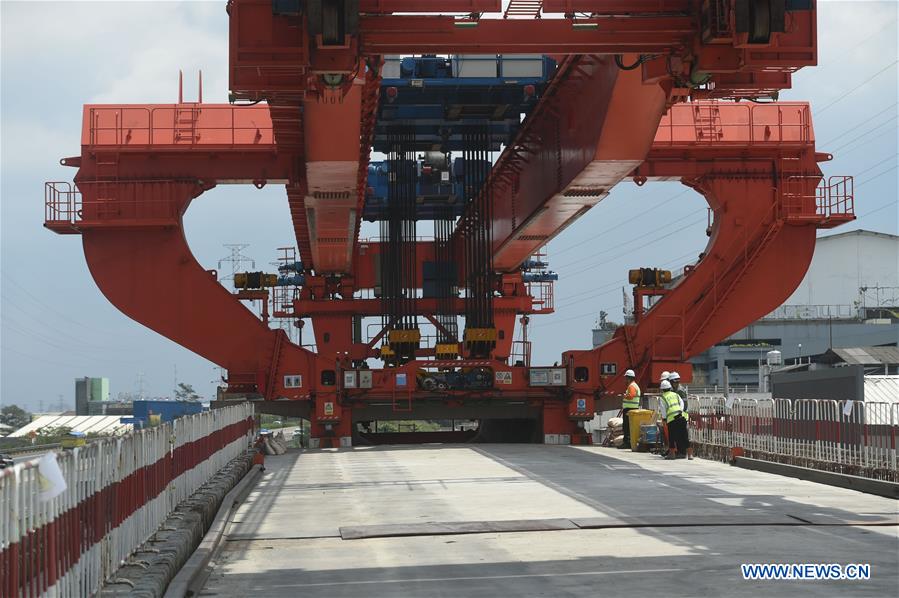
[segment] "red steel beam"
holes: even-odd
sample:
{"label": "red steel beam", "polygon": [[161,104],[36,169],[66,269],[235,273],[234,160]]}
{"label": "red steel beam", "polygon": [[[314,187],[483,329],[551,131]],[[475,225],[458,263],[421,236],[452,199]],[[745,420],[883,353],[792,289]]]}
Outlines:
{"label": "red steel beam", "polygon": [[[359,315],[369,317],[382,315],[383,305],[380,299],[350,298],[352,299],[326,299],[320,300],[298,299],[293,302],[295,314],[299,317],[313,317],[319,315]],[[532,297],[524,295],[494,298],[495,312],[514,312],[520,314],[532,313]],[[438,312],[438,300],[434,298],[419,298],[416,303],[419,315],[428,315]],[[465,299],[456,297],[452,302],[452,311],[460,316],[465,313]]]}
{"label": "red steel beam", "polygon": [[492,194],[494,206],[493,235],[494,265],[499,272],[513,272],[526,259],[607,195],[610,189],[642,162],[649,150],[668,98],[658,84],[644,84],[639,70],[620,70],[609,56],[571,56],[563,62],[537,107],[525,122],[515,141],[503,152],[493,169],[484,192]]}
{"label": "red steel beam", "polygon": [[588,13],[608,15],[625,15],[671,13],[685,13],[691,10],[691,0],[542,0],[543,13]]}
{"label": "red steel beam", "polygon": [[684,16],[666,16],[643,18],[614,17],[571,20],[567,19],[536,19],[532,20],[486,19],[472,21],[436,16],[363,16],[360,20],[360,47],[363,54],[488,53],[508,54],[525,53],[564,54],[613,54],[629,52],[660,53],[684,46],[697,30],[696,18]]}
{"label": "red steel beam", "polygon": [[407,13],[446,13],[450,12],[469,13],[497,12],[501,11],[501,0],[359,0],[359,13],[380,14],[400,12]]}

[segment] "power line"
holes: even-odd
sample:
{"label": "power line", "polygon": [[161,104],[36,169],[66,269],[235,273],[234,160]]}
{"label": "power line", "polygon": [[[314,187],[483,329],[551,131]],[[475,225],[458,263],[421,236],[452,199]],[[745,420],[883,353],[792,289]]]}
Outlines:
{"label": "power line", "polygon": [[875,131],[889,124],[891,121],[896,119],[899,115],[893,115],[892,117],[863,133],[855,137],[849,141],[843,144],[831,151],[831,153],[839,152],[838,151],[869,135]]}
{"label": "power line", "polygon": [[84,370],[87,366],[83,363],[79,364],[74,364],[66,362],[62,362],[49,359],[45,356],[37,356],[23,352],[13,348],[9,347],[7,343],[3,348],[3,352],[9,352],[17,354],[30,359],[32,361],[39,364],[49,364],[64,367]]}
{"label": "power line", "polygon": [[894,154],[862,171],[854,174],[855,178],[875,168],[888,161],[896,158],[898,154]]}
{"label": "power line", "polygon": [[874,180],[892,171],[897,169],[897,165],[892,167],[874,176],[870,177],[859,184],[855,186],[855,190]]}
{"label": "power line", "polygon": [[[25,329],[36,336],[47,335],[53,335],[54,339],[74,343],[78,343],[79,347],[87,349],[93,348],[94,349],[105,350],[109,347],[93,344],[85,341],[85,337],[69,333],[57,327],[51,326],[38,317],[33,315],[28,312],[20,305],[13,301],[7,296],[0,293],[0,297],[2,297],[6,308],[14,308],[23,314],[28,322],[40,324],[45,330],[37,330],[33,328]],[[2,320],[17,324],[24,329],[26,325],[18,319],[14,318],[8,310],[2,314]]]}
{"label": "power line", "polygon": [[827,145],[847,135],[856,131],[860,127],[875,119],[882,114],[899,105],[899,102],[894,102],[893,104],[857,124],[825,142],[820,143],[821,146]]}
{"label": "power line", "polygon": [[60,312],[40,299],[23,286],[14,280],[3,270],[0,274],[5,277],[7,282],[12,284],[29,297],[38,305],[51,314],[55,315],[61,320],[69,324],[77,326],[93,333],[102,333],[110,335],[119,335],[120,333],[92,327],[81,323],[70,315],[66,315]]}
{"label": "power line", "polygon": [[866,139],[867,143],[857,146],[844,152],[841,152],[839,156],[835,156],[836,159],[842,158],[859,150],[860,149],[870,149],[872,142],[886,135],[891,134],[895,135],[896,131],[895,129],[888,129],[884,131],[867,140]]}
{"label": "power line", "polygon": [[848,92],[837,98],[820,109],[815,112],[818,116],[833,106],[847,98],[872,81],[898,63],[899,63],[899,60],[895,60],[860,83],[856,85]]}
{"label": "power line", "polygon": [[[637,243],[643,243],[643,247],[649,246],[674,235],[682,233],[681,229],[676,229],[660,237],[656,237],[651,241],[646,243],[643,238],[637,238],[623,244],[595,254],[588,255],[583,258],[556,267],[560,270],[606,254],[619,248]],[[706,212],[705,208],[700,210],[690,213],[677,220],[665,223],[665,226],[670,226],[681,222],[701,212]],[[617,259],[631,253],[631,249],[627,251],[605,261]],[[690,226],[701,223],[701,219],[690,222],[683,226]]]}
{"label": "power line", "polygon": [[[598,293],[606,289],[613,288],[617,289],[621,286],[619,281],[608,285],[605,285],[597,289],[591,289],[568,296],[564,299],[568,300],[591,293]],[[688,256],[698,254],[698,250],[694,250],[680,256],[661,265],[665,267],[671,264],[676,264],[685,258],[690,257]],[[578,302],[562,302],[564,303],[558,307],[564,307],[574,304]]]}
{"label": "power line", "polygon": [[[590,242],[594,242],[596,237],[607,233],[644,217],[644,212],[640,212],[635,216],[617,224],[613,227],[593,234],[593,236],[557,252],[553,252],[553,259],[564,253]],[[670,197],[658,204],[654,209],[658,209],[676,199],[688,193],[692,189],[686,189],[680,193]]]}
{"label": "power line", "polygon": [[880,207],[873,210],[857,218],[854,222],[857,223],[862,220],[876,213],[889,207],[897,207],[897,203],[893,202]]}
{"label": "power line", "polygon": [[[559,307],[565,307],[613,293],[618,291],[621,285],[617,282],[610,285],[594,290],[595,294],[571,303],[567,303]],[[586,313],[573,316],[560,320],[554,319],[550,321],[543,322],[532,325],[532,327],[539,327],[547,325],[553,325],[589,315],[595,315],[595,310]],[[684,258],[697,253],[700,250],[694,250],[663,264],[666,265],[680,262]]]}

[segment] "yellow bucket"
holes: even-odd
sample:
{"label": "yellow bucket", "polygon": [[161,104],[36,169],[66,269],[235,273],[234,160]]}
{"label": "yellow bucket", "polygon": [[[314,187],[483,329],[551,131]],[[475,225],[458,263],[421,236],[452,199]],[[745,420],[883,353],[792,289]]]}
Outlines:
{"label": "yellow bucket", "polygon": [[639,442],[641,425],[654,423],[655,417],[655,411],[643,409],[633,409],[628,412],[629,431],[630,435],[631,450],[636,450]]}

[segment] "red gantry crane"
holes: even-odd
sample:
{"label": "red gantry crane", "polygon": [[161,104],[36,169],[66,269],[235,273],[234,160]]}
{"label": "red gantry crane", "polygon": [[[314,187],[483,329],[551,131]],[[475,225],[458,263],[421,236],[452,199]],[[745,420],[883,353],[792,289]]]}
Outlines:
{"label": "red gantry crane", "polygon": [[[230,104],[85,105],[80,155],[61,162],[78,169],[74,183],[47,183],[45,227],[62,234],[80,234],[90,271],[104,295],[126,315],[228,370],[223,399],[263,399],[260,410],[311,419],[313,446],[346,446],[363,437],[355,424],[380,419],[477,419],[483,422],[530,421],[535,438],[550,443],[589,442],[581,423],[617,403],[625,369],[634,368],[644,387],[672,368],[689,380],[689,358],[774,309],[796,288],[810,264],[817,230],[854,219],[851,177],[824,177],[818,165],[831,157],[816,150],[809,104],[772,101],[797,69],[816,63],[816,4],[814,0],[513,0],[501,15],[499,0],[230,0]],[[632,271],[635,322],[620,327],[610,341],[592,350],[565,352],[555,367],[531,366],[529,339],[513,344],[516,321],[552,311],[552,279],[539,253],[542,247],[624,181],[679,180],[708,199],[711,235],[706,251],[677,278],[655,267]],[[192,256],[181,221],[193,198],[224,184],[284,185],[300,258],[277,274],[243,273],[233,294]],[[312,320],[316,352],[301,347],[269,323],[269,292],[285,284],[294,290],[273,304],[271,317]],[[381,237],[370,241],[359,238],[362,219],[379,222]],[[415,225],[433,220],[433,237],[422,239]],[[362,335],[362,323],[380,317],[376,335]],[[241,303],[262,299],[262,317]],[[372,148],[388,156],[383,162],[370,162]]]}

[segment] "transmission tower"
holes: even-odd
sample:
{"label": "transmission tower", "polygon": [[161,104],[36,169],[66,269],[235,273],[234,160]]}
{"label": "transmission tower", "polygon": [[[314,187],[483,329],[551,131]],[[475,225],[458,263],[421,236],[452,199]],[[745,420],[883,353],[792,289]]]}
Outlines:
{"label": "transmission tower", "polygon": [[[236,273],[247,270],[247,265],[251,268],[255,269],[255,260],[243,254],[244,250],[249,247],[249,244],[224,244],[223,247],[230,250],[230,255],[224,257],[219,260],[217,265],[218,273],[218,278],[219,282],[233,280]],[[230,264],[230,274],[223,276],[222,271],[223,264]]]}

